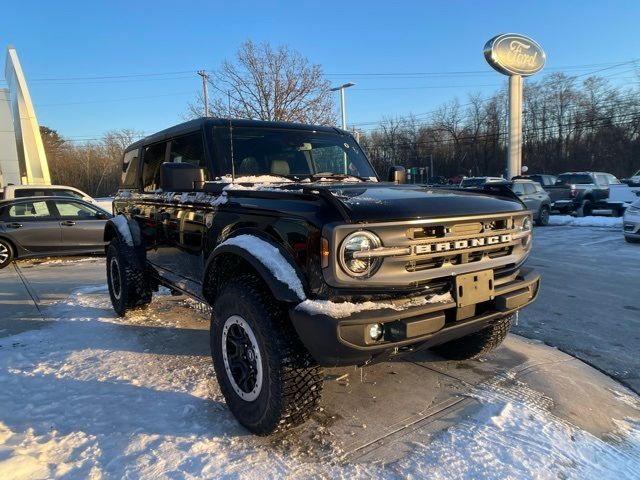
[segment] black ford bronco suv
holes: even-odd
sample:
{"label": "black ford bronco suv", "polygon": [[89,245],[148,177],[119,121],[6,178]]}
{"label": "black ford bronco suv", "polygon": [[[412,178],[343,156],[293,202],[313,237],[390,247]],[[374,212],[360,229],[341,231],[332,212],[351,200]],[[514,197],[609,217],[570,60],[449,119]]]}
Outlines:
{"label": "black ford bronco suv", "polygon": [[469,359],[486,353],[500,344],[508,332],[513,314],[536,298],[540,276],[523,264],[531,249],[532,215],[511,191],[499,185],[461,191],[403,184],[403,167],[391,167],[389,182],[382,182],[351,134],[336,128],[285,123],[207,118],[191,121],[154,134],[128,147],[124,155],[121,189],[113,202],[115,217],[106,224],[108,286],[112,303],[118,314],[147,305],[160,284],[212,306],[210,338],[212,356],[220,388],[232,413],[251,431],[262,435],[303,423],[319,404],[323,381],[322,367],[362,365],[431,346],[446,359]]}

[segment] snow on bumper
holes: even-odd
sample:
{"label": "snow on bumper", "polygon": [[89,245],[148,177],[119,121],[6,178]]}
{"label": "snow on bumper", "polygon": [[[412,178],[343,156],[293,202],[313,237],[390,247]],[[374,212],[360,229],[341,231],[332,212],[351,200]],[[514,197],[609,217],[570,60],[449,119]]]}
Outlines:
{"label": "snow on bumper", "polygon": [[[481,329],[496,320],[510,314],[531,303],[538,294],[540,277],[534,270],[523,268],[514,280],[495,288],[495,296],[492,300],[471,306],[472,311],[469,315],[469,307],[458,307],[453,297],[444,295],[436,301],[417,302],[413,299],[408,301],[406,308],[398,308],[384,303],[378,304],[379,308],[372,307],[373,302],[364,302],[365,307],[336,315],[334,311],[323,312],[317,308],[310,308],[303,303],[289,311],[291,320],[300,338],[317,362],[324,366],[338,366],[363,364],[378,358],[383,359],[393,354],[436,345],[465,336]],[[384,335],[380,340],[374,340],[368,335],[369,326],[378,323],[383,325]]]}

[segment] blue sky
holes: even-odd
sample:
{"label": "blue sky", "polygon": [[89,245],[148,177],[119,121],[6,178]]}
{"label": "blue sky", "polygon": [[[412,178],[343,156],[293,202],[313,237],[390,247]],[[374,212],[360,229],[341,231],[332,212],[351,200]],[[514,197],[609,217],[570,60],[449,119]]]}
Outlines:
{"label": "blue sky", "polygon": [[[240,44],[247,39],[291,46],[322,67],[333,83],[352,81],[358,84],[347,91],[347,123],[371,123],[387,116],[425,113],[456,96],[462,100],[471,92],[491,93],[505,83],[505,78],[488,67],[481,52],[485,42],[497,33],[516,32],[529,35],[541,44],[547,53],[547,70],[583,74],[640,57],[640,2],[636,1],[414,1],[398,2],[384,1],[318,2],[288,1],[174,1],[86,1],[80,2],[5,2],[0,23],[0,47],[12,44],[17,48],[30,88],[40,124],[56,129],[63,135],[79,141],[98,136],[109,129],[128,128],[150,133],[184,120],[188,102],[194,99],[201,85],[196,69],[215,69],[224,58],[231,58]],[[617,85],[633,80],[632,65],[622,65],[600,72]],[[146,76],[76,80],[83,77],[114,77],[139,74]],[[167,72],[182,72],[169,75],[149,75]]]}

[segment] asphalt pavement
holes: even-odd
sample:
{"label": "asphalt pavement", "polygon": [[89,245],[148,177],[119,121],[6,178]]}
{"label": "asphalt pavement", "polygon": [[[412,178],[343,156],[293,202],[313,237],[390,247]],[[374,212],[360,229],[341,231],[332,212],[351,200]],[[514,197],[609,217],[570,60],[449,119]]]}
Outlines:
{"label": "asphalt pavement", "polygon": [[521,313],[512,331],[529,338],[538,339],[551,346],[556,347],[610,375],[636,392],[640,392],[640,256],[640,245],[626,243],[620,231],[615,229],[580,227],[539,227],[534,230],[534,247],[527,264],[538,269],[542,275],[542,287],[537,301]]}

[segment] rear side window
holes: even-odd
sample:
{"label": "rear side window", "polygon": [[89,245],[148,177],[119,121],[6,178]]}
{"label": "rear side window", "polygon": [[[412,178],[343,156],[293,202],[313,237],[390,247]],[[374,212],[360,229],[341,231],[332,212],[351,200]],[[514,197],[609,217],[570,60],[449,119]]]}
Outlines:
{"label": "rear side window", "polygon": [[586,174],[563,174],[558,177],[568,184],[589,184],[593,183],[591,176]]}
{"label": "rear side window", "polygon": [[191,134],[172,139],[171,143],[169,161],[173,163],[187,163],[199,167],[205,167],[203,142],[201,132]]}
{"label": "rear side window", "polygon": [[14,194],[15,198],[21,198],[37,196],[47,196],[51,194],[51,190],[39,189],[16,189]]}
{"label": "rear side window", "polygon": [[159,187],[160,173],[160,166],[165,160],[167,143],[165,142],[160,143],[149,146],[144,149],[143,160],[143,170],[142,174],[143,178],[143,190],[146,192],[151,192],[157,190]]}
{"label": "rear side window", "polygon": [[52,218],[46,201],[34,201],[30,202],[23,202],[13,205],[8,208],[7,217],[11,220],[30,221],[34,221]]}
{"label": "rear side window", "polygon": [[138,188],[138,174],[139,170],[138,153],[138,149],[129,151],[124,153],[121,183],[122,188]]}

